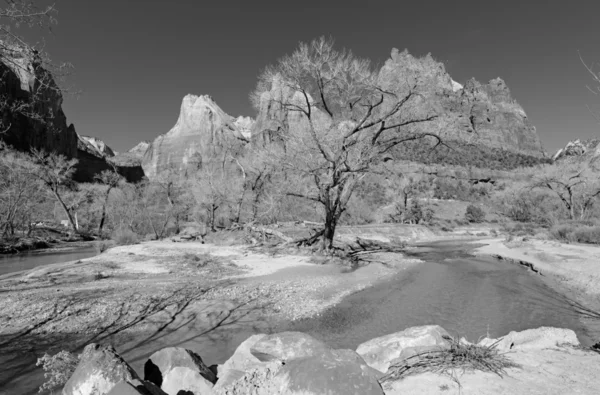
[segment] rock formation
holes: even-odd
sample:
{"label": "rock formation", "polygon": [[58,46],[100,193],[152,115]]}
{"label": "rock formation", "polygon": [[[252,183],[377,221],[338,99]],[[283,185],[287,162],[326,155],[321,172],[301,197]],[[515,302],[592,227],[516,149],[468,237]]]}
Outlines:
{"label": "rock formation", "polygon": [[544,154],[542,146],[534,126],[531,125],[523,108],[513,99],[505,82],[499,78],[494,79],[483,85],[472,78],[462,86],[454,81],[446,71],[443,63],[437,62],[429,55],[422,58],[415,58],[406,51],[400,52],[395,48],[379,73],[379,81],[382,87],[393,92],[402,92],[406,85],[416,83],[425,95],[424,101],[439,115],[437,120],[427,125],[427,131],[441,135],[447,139],[495,148],[499,148],[514,152],[541,158]]}
{"label": "rock formation", "polygon": [[[542,146],[535,129],[530,123],[522,107],[512,98],[509,89],[501,78],[493,79],[487,84],[481,84],[473,79],[466,82],[464,86],[453,80],[446,71],[443,63],[437,62],[429,55],[422,58],[415,58],[406,51],[402,52],[394,49],[389,60],[384,65],[379,73],[378,82],[384,89],[402,95],[408,86],[416,84],[423,97],[413,109],[424,114],[428,112],[439,114],[438,119],[421,126],[427,128],[426,132],[434,133],[442,136],[448,141],[473,144],[539,158],[544,156]],[[252,131],[252,142],[260,146],[277,140],[282,129],[293,129],[301,126],[302,118],[299,112],[283,113],[278,103],[284,97],[288,99],[295,92],[290,92],[289,88],[282,88],[275,79],[270,90],[262,93],[257,99],[258,107],[257,119]]]}
{"label": "rock formation", "polygon": [[176,124],[168,133],[158,136],[152,143],[145,153],[142,164],[146,177],[153,178],[167,169],[182,175],[194,172],[208,163],[219,161],[227,161],[229,155],[238,155],[248,140],[247,135],[249,125],[253,122],[244,118],[235,119],[227,114],[208,96],[186,95],[183,100],[178,120]]}
{"label": "rock formation", "polygon": [[14,47],[14,50],[6,49],[0,59],[0,96],[2,103],[0,107],[2,119],[1,130],[7,133],[0,133],[0,139],[18,150],[26,151],[32,148],[43,149],[56,152],[70,157],[76,157],[78,137],[72,124],[68,125],[62,107],[63,98],[60,90],[49,72],[42,67],[36,53],[23,48]]}
{"label": "rock formation", "polygon": [[136,155],[140,155],[142,158],[150,145],[150,141],[142,141],[135,146],[126,152],[129,154]]}
{"label": "rock formation", "polygon": [[78,149],[87,151],[97,156],[104,157],[115,157],[115,152],[101,140],[97,138],[93,137],[83,136],[79,135]]}
{"label": "rock formation", "polygon": [[596,139],[587,140],[583,142],[579,139],[572,141],[568,142],[565,147],[560,149],[553,155],[552,160],[556,161],[564,158],[571,157],[577,158],[578,157],[583,157],[591,159],[595,158],[600,157],[600,140]]}

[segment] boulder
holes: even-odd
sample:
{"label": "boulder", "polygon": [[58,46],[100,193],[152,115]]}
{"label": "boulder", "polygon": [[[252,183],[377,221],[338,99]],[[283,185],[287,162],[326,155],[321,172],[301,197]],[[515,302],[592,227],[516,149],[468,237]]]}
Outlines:
{"label": "boulder", "polygon": [[113,347],[109,345],[101,345],[93,343],[86,346],[81,354],[80,361],[75,371],[65,385],[62,392],[63,395],[102,395],[106,394],[118,383],[122,381],[140,380],[133,369],[118,355]]}
{"label": "boulder", "polygon": [[358,346],[357,353],[362,356],[368,365],[373,368],[385,373],[388,369],[392,361],[396,360],[401,356],[404,349],[425,346],[432,346],[443,347],[447,346],[447,341],[443,338],[450,336],[442,327],[435,325],[429,326],[412,327],[403,331],[372,339]]}
{"label": "boulder", "polygon": [[197,369],[179,366],[171,369],[165,375],[161,388],[166,394],[171,395],[193,394],[194,395],[213,395],[213,383],[209,381],[199,373]]}
{"label": "boulder", "polygon": [[539,350],[549,348],[554,348],[567,345],[572,346],[577,346],[580,344],[574,331],[567,329],[548,327],[541,327],[539,328],[526,330],[518,332],[514,331],[499,339],[494,339],[484,338],[478,344],[487,346],[496,343],[497,349],[501,351],[516,350]]}
{"label": "boulder", "polygon": [[307,357],[297,358],[284,363],[277,361],[270,362],[251,370],[232,384],[215,390],[218,395],[270,395],[274,394],[283,395],[319,395],[323,394],[336,395],[358,394],[363,395],[384,395],[376,377],[361,357],[351,350],[323,350],[325,351]]}
{"label": "boulder", "polygon": [[163,388],[163,381],[171,369],[178,367],[184,367],[196,372],[202,376],[211,383],[216,382],[216,377],[212,371],[205,365],[200,356],[192,351],[182,348],[169,347],[158,351],[151,355],[144,365],[144,379],[153,383],[162,388]]}
{"label": "boulder", "polygon": [[219,371],[225,371],[233,369],[236,370],[245,371],[262,363],[258,358],[251,353],[251,348],[258,342],[268,336],[264,334],[258,334],[251,336],[239,345],[232,356],[220,367]]}
{"label": "boulder", "polygon": [[294,359],[283,366],[274,381],[281,383],[281,393],[312,395],[319,395],[323,394],[336,395],[358,394],[363,395],[383,395],[383,391],[376,377],[360,356],[351,350],[332,350],[305,358]]}
{"label": "boulder", "polygon": [[218,366],[218,380],[214,389],[223,388],[228,386],[239,379],[244,376],[246,372],[265,364],[251,353],[250,349],[256,343],[268,335],[263,334],[259,334],[251,336],[239,345],[232,356],[222,365]]}
{"label": "boulder", "polygon": [[130,381],[122,381],[118,383],[109,391],[107,395],[168,395],[158,387],[152,383],[144,381],[136,380],[135,379]]}
{"label": "boulder", "polygon": [[295,359],[308,357],[319,354],[330,349],[327,345],[306,334],[299,332],[283,332],[265,336],[250,347],[250,353],[261,362],[266,362],[278,360],[286,362]]}

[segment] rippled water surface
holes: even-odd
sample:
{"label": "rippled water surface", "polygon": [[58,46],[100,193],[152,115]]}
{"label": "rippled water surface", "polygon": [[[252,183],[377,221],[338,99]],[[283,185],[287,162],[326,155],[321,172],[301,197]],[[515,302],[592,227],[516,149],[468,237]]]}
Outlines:
{"label": "rippled water surface", "polygon": [[352,348],[367,340],[414,326],[432,324],[440,325],[453,334],[466,337],[473,342],[482,336],[500,337],[513,330],[521,330],[543,326],[565,327],[575,330],[583,345],[591,345],[592,341],[588,337],[577,313],[568,299],[550,288],[540,276],[527,271],[524,267],[491,258],[471,256],[464,252],[457,242],[423,245],[411,254],[425,262],[391,280],[382,283],[346,298],[343,302],[317,318],[292,324],[287,329],[307,332],[335,347]]}

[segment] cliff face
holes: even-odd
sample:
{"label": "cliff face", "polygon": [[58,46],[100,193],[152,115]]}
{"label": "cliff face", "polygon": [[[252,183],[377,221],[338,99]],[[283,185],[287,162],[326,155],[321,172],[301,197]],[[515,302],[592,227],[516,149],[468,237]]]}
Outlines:
{"label": "cliff face", "polygon": [[442,63],[436,61],[429,55],[420,59],[415,58],[406,51],[402,52],[394,49],[389,60],[385,64],[379,73],[379,82],[383,88],[395,92],[404,92],[408,84],[416,83],[424,94],[424,101],[440,115],[438,119],[427,126],[429,132],[442,135],[447,139],[502,149],[539,158],[544,156],[543,149],[535,128],[529,121],[524,110],[512,97],[510,91],[504,81],[499,78],[491,80],[488,84],[482,84],[473,79],[469,80],[462,86],[451,79]]}
{"label": "cliff face", "polygon": [[97,138],[93,137],[83,136],[78,136],[79,139],[78,144],[78,149],[87,151],[95,155],[103,157],[115,157],[115,152],[101,140]]}
{"label": "cliff face", "polygon": [[68,125],[62,107],[63,98],[54,80],[49,72],[40,67],[35,54],[24,49],[16,48],[12,50],[7,50],[0,57],[0,98],[2,102],[0,109],[2,120],[2,129],[7,133],[0,134],[0,138],[10,145],[19,150],[25,151],[34,148],[52,151],[71,157],[77,157],[77,146],[78,138],[73,125]]}
{"label": "cliff face", "polygon": [[233,118],[227,114],[208,96],[187,95],[183,99],[179,116],[177,123],[168,133],[158,136],[147,149],[142,161],[142,166],[147,177],[151,179],[166,170],[173,171],[183,176],[188,175],[198,170],[207,164],[217,161],[228,161],[228,155],[238,155],[243,149],[248,140],[247,136],[248,124],[251,124],[251,120]]}

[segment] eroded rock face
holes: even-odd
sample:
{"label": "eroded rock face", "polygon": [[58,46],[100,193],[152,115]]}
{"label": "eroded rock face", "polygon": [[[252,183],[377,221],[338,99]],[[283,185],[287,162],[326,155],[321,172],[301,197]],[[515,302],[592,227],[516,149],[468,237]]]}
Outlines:
{"label": "eroded rock face", "polygon": [[[41,67],[37,55],[25,49],[15,47],[11,49],[6,47],[0,60],[0,97],[7,102],[0,108],[2,119],[2,129],[9,128],[5,134],[0,134],[0,138],[17,150],[26,151],[32,148],[43,149],[47,151],[52,151],[71,157],[77,157],[77,135],[72,124],[67,124],[66,117],[62,109],[63,98],[57,86],[49,72]],[[26,105],[20,110],[15,110],[15,105],[20,104]],[[36,115],[26,115],[32,112]]]}
{"label": "eroded rock face", "polygon": [[449,334],[441,327],[434,324],[429,326],[412,327],[403,331],[372,339],[358,346],[357,352],[366,362],[371,367],[385,373],[392,362],[402,356],[403,350],[406,357],[410,351],[404,351],[405,349],[428,346],[444,347],[448,344],[444,337],[449,337]]}
{"label": "eroded rock face", "polygon": [[142,141],[135,146],[126,152],[135,155],[140,155],[140,157],[144,157],[143,156],[147,150],[151,143],[150,141]]}
{"label": "eroded rock face", "polygon": [[167,169],[184,176],[195,172],[208,163],[225,160],[229,155],[238,156],[248,140],[245,134],[250,121],[246,120],[235,119],[227,114],[208,96],[186,95],[183,100],[178,120],[176,124],[168,133],[158,136],[147,150],[142,161],[142,166],[147,177],[151,179]]}
{"label": "eroded rock face", "polygon": [[128,381],[139,380],[139,378],[134,370],[118,355],[113,347],[93,343],[86,346],[80,358],[80,361],[75,371],[65,385],[62,392],[63,395],[106,395],[118,383],[122,381]]}
{"label": "eroded rock face", "polygon": [[588,157],[592,159],[600,156],[600,141],[596,139],[592,139],[587,141],[583,141],[583,142],[579,139],[572,141],[568,142],[565,147],[560,149],[553,155],[552,159],[555,161],[565,158],[570,157]]}
{"label": "eroded rock face", "polygon": [[86,150],[95,155],[102,157],[115,157],[115,152],[101,140],[97,138],[93,137],[83,136],[79,135],[78,138],[79,138],[78,147],[81,150]]}
{"label": "eroded rock face", "polygon": [[462,87],[450,77],[442,63],[436,61],[429,55],[418,60],[406,51],[401,52],[394,48],[389,59],[380,71],[379,80],[382,87],[388,90],[401,93],[406,92],[407,85],[416,83],[425,94],[424,102],[439,115],[438,119],[423,126],[430,132],[440,135],[449,140],[462,141],[495,148],[499,148],[536,157],[544,156],[542,146],[534,126],[531,125],[523,108],[513,99],[505,82],[499,78],[493,79],[487,84],[482,84],[473,79],[466,82]]}

